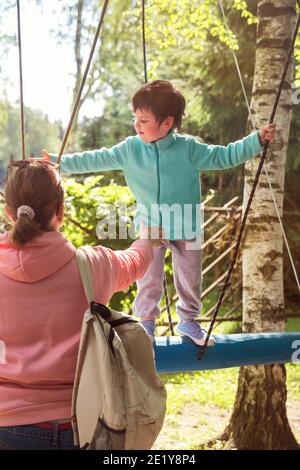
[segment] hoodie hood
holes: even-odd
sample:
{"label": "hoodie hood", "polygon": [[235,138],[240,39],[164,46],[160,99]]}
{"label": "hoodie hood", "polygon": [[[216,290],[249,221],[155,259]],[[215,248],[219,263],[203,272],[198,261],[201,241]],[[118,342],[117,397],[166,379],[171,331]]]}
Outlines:
{"label": "hoodie hood", "polygon": [[10,232],[0,235],[0,273],[13,280],[28,283],[33,283],[45,278],[62,268],[67,263],[76,255],[76,248],[59,232],[46,232],[31,242],[20,248],[15,247],[10,240]]}

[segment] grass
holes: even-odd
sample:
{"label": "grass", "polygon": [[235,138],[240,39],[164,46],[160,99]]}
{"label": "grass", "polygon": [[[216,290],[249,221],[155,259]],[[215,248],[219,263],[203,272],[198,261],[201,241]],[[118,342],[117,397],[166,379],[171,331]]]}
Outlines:
{"label": "grass", "polygon": [[288,399],[292,400],[299,401],[299,409],[300,407],[300,363],[290,363],[286,365],[287,377],[287,381]]}
{"label": "grass", "polygon": [[[187,404],[192,402],[204,405],[211,405],[226,409],[233,405],[237,387],[237,383],[239,368],[229,368],[225,369],[204,371],[189,373],[163,374],[161,377],[168,391],[168,412],[172,413],[178,413]],[[300,401],[300,363],[296,364],[286,363],[288,396],[290,400]]]}
{"label": "grass", "polygon": [[[231,406],[233,402],[236,390],[236,385],[238,374],[238,369],[226,369],[222,370],[218,370],[202,371],[190,373],[164,374],[162,379],[166,386],[168,394],[168,412],[172,413],[179,413],[183,406],[191,402],[203,405],[212,404],[221,408],[227,408]],[[226,382],[226,387],[223,386]]]}

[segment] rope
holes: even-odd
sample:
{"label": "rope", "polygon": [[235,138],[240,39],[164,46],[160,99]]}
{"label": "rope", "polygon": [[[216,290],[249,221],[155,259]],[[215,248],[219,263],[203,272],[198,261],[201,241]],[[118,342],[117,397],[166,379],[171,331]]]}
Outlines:
{"label": "rope", "polygon": [[[143,53],[144,75],[144,81],[145,85],[148,82],[147,65],[146,47],[145,24],[145,0],[142,0],[142,39]],[[170,303],[167,286],[167,283],[166,274],[164,270],[163,284],[164,294],[166,303],[166,307],[168,319],[170,330],[172,337],[174,334],[174,326],[172,320],[171,312],[170,307]]]}
{"label": "rope", "polygon": [[[264,146],[261,158],[250,194],[249,198],[242,220],[234,251],[232,260],[226,276],[224,284],[219,297],[205,341],[204,345],[200,349],[198,355],[198,359],[202,358],[206,350],[209,339],[224,296],[230,282],[231,275],[237,259],[242,237],[247,219],[248,215],[255,192],[263,166],[266,159],[269,145],[269,141],[266,140]],[[299,14],[293,37],[289,49],[283,72],[273,107],[269,123],[273,123],[279,102],[284,83],[285,78],[288,70],[290,59],[292,55],[294,47],[300,24],[300,14]]]}
{"label": "rope", "polygon": [[57,163],[59,164],[65,148],[77,111],[82,93],[87,77],[92,59],[100,32],[103,22],[109,0],[104,0],[104,5],[103,5],[98,25],[94,38],[92,46],[86,66],[76,97],[74,102],[72,111],[68,125],[65,133],[63,139],[59,153],[57,159]]}
{"label": "rope", "polygon": [[24,115],[24,111],[23,88],[23,83],[22,54],[21,31],[20,7],[19,0],[17,0],[17,20],[18,40],[19,62],[19,71],[20,93],[20,117],[21,137],[22,159],[23,161],[26,158],[25,153],[25,132]]}
{"label": "rope", "polygon": [[146,83],[148,82],[147,73],[147,63],[146,48],[145,29],[145,0],[142,0],[142,36],[143,50],[143,54],[144,72],[144,82]]}
{"label": "rope", "polygon": [[[289,245],[283,225],[282,219],[280,213],[277,203],[275,194],[272,186],[267,168],[267,167],[264,163],[264,170],[268,183],[270,191],[273,201],[280,226],[282,234],[286,247],[290,261],[294,274],[297,286],[300,294],[300,284],[299,279]],[[234,50],[226,17],[222,0],[218,0],[219,4],[223,17],[224,24],[227,32],[229,40],[231,44],[231,48],[240,82],[248,112],[249,117],[253,130],[257,130],[254,124],[253,118],[248,99],[243,80],[240,68],[237,57]],[[300,7],[300,0],[298,0],[298,4]]]}
{"label": "rope", "polygon": [[174,327],[171,314],[170,308],[170,304],[167,287],[167,283],[166,274],[164,270],[164,275],[163,284],[164,292],[166,303],[166,308],[168,317],[168,321],[171,334],[171,336],[174,336]]}

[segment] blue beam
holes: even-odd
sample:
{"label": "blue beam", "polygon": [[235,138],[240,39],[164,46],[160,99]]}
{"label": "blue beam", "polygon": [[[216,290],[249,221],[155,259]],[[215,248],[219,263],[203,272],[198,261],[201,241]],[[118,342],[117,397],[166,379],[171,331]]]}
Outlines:
{"label": "blue beam", "polygon": [[238,367],[244,365],[267,364],[291,362],[294,353],[294,359],[300,361],[300,332],[293,333],[270,333],[248,334],[214,335],[216,343],[213,347],[209,347],[201,360],[197,360],[198,347],[189,339],[185,337],[173,336],[155,337],[154,347],[157,369],[159,373],[166,373],[216,369],[234,367]]}

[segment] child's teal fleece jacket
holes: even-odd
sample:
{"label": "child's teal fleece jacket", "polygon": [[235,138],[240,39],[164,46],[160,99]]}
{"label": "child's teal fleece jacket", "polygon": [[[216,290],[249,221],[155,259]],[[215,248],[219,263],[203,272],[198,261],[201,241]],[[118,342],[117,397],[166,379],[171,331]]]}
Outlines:
{"label": "child's teal fleece jacket", "polygon": [[[192,239],[200,235],[201,231],[200,209],[201,195],[199,172],[203,170],[222,170],[239,165],[257,155],[262,149],[259,139],[258,130],[244,138],[226,146],[214,145],[208,145],[200,142],[194,137],[181,135],[171,132],[166,137],[151,143],[145,143],[137,136],[128,137],[124,141],[109,149],[103,148],[96,150],[64,155],[61,160],[61,172],[74,174],[98,172],[114,170],[122,170],[128,185],[137,200],[137,210],[135,218],[135,227],[139,230],[141,218],[146,226],[162,226],[165,238],[170,240],[183,239]],[[54,162],[56,157],[51,154],[51,158]]]}

